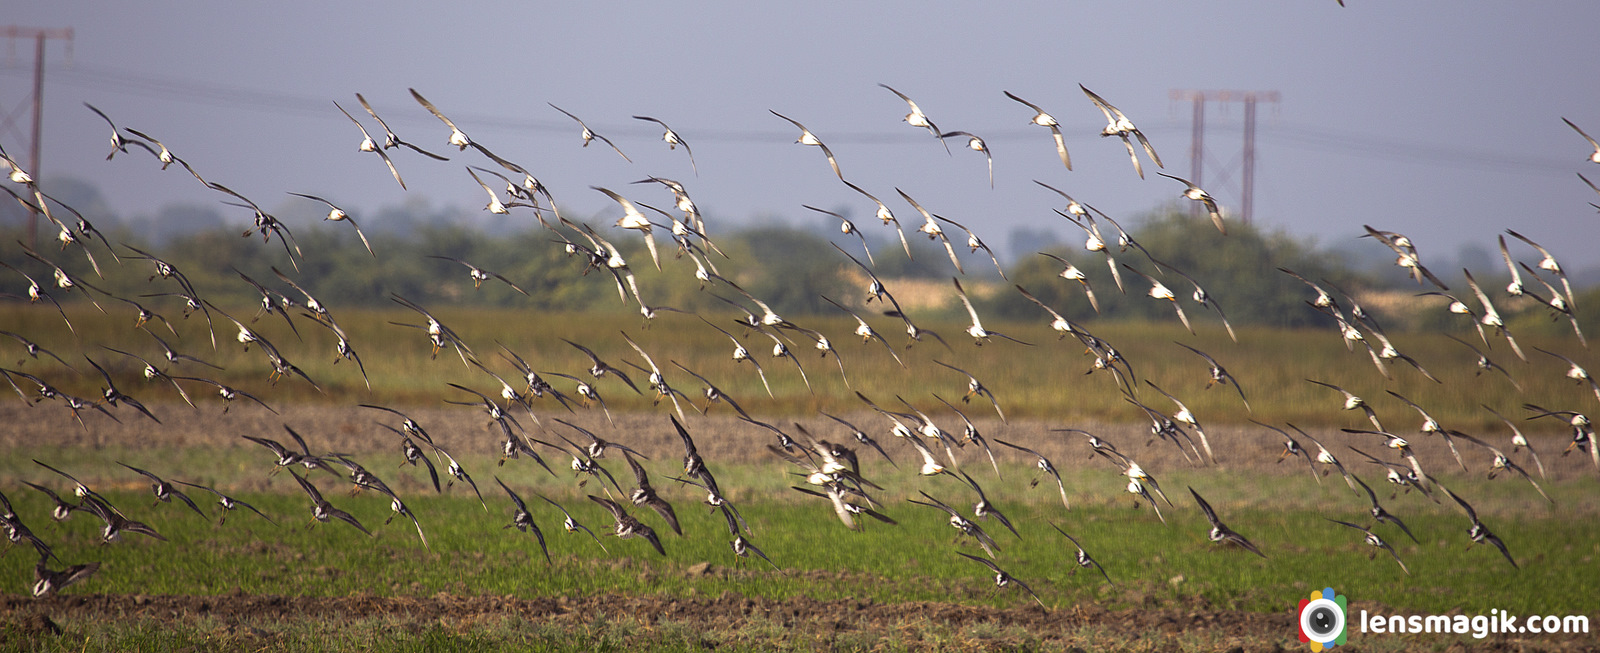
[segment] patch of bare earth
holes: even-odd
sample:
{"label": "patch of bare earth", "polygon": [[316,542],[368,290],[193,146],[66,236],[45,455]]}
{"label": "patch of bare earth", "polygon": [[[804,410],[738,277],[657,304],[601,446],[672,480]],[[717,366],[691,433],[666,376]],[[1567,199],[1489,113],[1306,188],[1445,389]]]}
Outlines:
{"label": "patch of bare earth", "polygon": [[[1211,642],[1230,650],[1299,650],[1290,611],[1267,614],[1213,609],[1208,606],[1111,611],[1090,604],[1049,611],[1039,607],[1000,608],[924,602],[878,603],[871,600],[819,600],[803,597],[778,600],[727,594],[712,599],[609,595],[585,597],[520,598],[504,596],[461,596],[442,593],[426,597],[291,597],[238,594],[213,596],[73,595],[37,600],[15,596],[0,596],[0,624],[25,637],[51,636],[78,623],[121,621],[193,626],[206,619],[227,631],[266,635],[274,622],[314,620],[333,630],[343,622],[379,618],[403,628],[420,624],[468,627],[475,623],[509,620],[579,632],[595,622],[626,622],[648,629],[662,624],[705,634],[707,644],[756,622],[814,638],[894,636],[897,644],[911,649],[951,647],[949,640],[923,641],[923,633],[965,631],[981,625],[994,630],[989,645],[1021,644],[1020,631],[1033,641],[1053,647],[1121,647],[1146,650],[1174,650],[1185,642]],[[1583,636],[1554,636],[1535,639],[1502,638],[1452,642],[1444,636],[1390,640],[1384,647],[1443,647],[1449,650],[1524,651],[1595,651],[1594,640]]]}
{"label": "patch of bare earth", "polygon": [[[90,427],[81,429],[64,408],[0,401],[0,451],[22,447],[94,448],[107,446],[138,447],[261,449],[240,436],[249,435],[290,442],[283,430],[286,424],[305,437],[311,450],[353,453],[396,452],[398,440],[375,422],[399,425],[399,417],[367,408],[287,403],[275,413],[243,404],[224,414],[210,407],[194,410],[182,404],[151,406],[164,423],[129,417],[118,424],[97,415],[85,415]],[[1005,440],[1038,450],[1063,471],[1110,469],[1104,460],[1091,455],[1085,436],[1051,431],[1068,427],[1086,430],[1110,441],[1149,470],[1197,468],[1173,443],[1151,438],[1148,424],[1018,419],[1003,424],[980,398],[965,409],[986,438]],[[665,413],[616,413],[613,424],[595,410],[569,413],[552,404],[540,407],[541,426],[519,413],[531,437],[559,443],[558,434],[584,442],[573,430],[553,422],[558,417],[659,460],[682,456],[683,446]],[[718,405],[706,417],[690,412],[685,423],[709,464],[777,463],[765,446],[777,442],[772,432],[737,420],[728,407]],[[1279,460],[1283,439],[1264,428],[1249,424],[1211,424],[1206,427],[1221,470],[1256,474],[1297,475],[1306,473],[1303,459]],[[457,454],[495,455],[499,449],[499,433],[489,428],[482,411],[472,408],[396,406],[423,425],[440,445]],[[874,412],[846,412],[842,416],[877,439],[900,463],[917,457],[913,449],[888,433],[890,422]],[[1311,429],[1311,433],[1356,468],[1368,468],[1343,446],[1350,443],[1389,460],[1393,458],[1376,436],[1354,436],[1331,429]],[[1440,437],[1405,433],[1425,469],[1449,471],[1457,463]],[[823,417],[771,420],[788,432],[796,422],[817,437],[856,446],[848,430]],[[1545,455],[1543,459],[1552,480],[1584,475],[1586,461],[1580,456]],[[994,455],[999,460],[1031,465],[1034,458],[995,444]],[[983,453],[970,444],[956,453],[966,466],[986,462]],[[959,436],[954,414],[933,413],[933,418]],[[1543,451],[1560,450],[1565,437],[1536,441]],[[859,453],[863,463],[881,460],[876,453],[861,445]]]}

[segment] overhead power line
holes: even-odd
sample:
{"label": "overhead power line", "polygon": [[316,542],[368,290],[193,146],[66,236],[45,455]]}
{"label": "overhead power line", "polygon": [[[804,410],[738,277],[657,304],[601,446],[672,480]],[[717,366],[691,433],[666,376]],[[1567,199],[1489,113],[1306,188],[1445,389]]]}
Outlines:
{"label": "overhead power line", "polygon": [[[1558,157],[1519,156],[1337,129],[1275,120],[1260,124],[1257,132],[1271,145],[1390,161],[1405,161],[1470,170],[1527,174],[1566,173],[1570,168],[1567,161]],[[80,62],[71,66],[50,67],[52,83],[103,92],[114,92],[178,103],[207,105],[285,115],[333,118],[332,98],[269,91],[147,74],[105,66],[87,66]],[[567,133],[573,131],[568,120],[540,120],[451,110],[452,119],[484,129],[546,133]],[[720,126],[693,135],[694,142],[749,143],[792,141],[794,134],[788,129],[754,130],[728,130]],[[831,131],[823,135],[832,144],[891,145],[921,143],[923,135],[883,131]],[[606,133],[653,138],[658,135],[653,127],[628,121],[609,124],[602,122],[590,123]],[[429,124],[433,117],[378,103],[377,108],[387,119],[400,124]],[[1039,135],[1029,128],[1021,127],[991,130],[983,135],[986,141],[1032,141]],[[0,67],[0,78],[28,79],[30,73],[19,68]],[[1173,135],[1183,132],[1183,127],[1154,125],[1145,129],[1147,133]],[[1099,139],[1095,133],[1079,137],[1067,136],[1069,142],[1086,143]],[[1208,130],[1229,132],[1239,126],[1226,124],[1208,126]],[[691,125],[674,125],[680,132],[695,133]]]}

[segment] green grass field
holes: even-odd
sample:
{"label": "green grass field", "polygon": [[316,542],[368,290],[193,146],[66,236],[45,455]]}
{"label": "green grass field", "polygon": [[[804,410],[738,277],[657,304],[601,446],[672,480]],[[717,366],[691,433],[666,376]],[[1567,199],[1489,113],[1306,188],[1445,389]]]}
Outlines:
{"label": "green grass field", "polygon": [[[686,536],[672,536],[652,513],[633,511],[663,534],[668,555],[659,557],[642,542],[602,536],[607,553],[585,535],[561,532],[558,512],[531,495],[542,491],[601,534],[611,521],[565,471],[566,456],[550,455],[557,478],[522,460],[497,468],[482,431],[450,433],[483,493],[487,511],[461,485],[440,496],[401,469],[382,435],[353,454],[398,489],[421,521],[431,546],[424,547],[404,517],[384,527],[389,502],[318,472],[312,475],[329,499],[378,532],[372,539],[337,521],[308,528],[310,503],[287,474],[267,480],[270,456],[238,435],[284,438],[275,415],[237,411],[225,416],[205,386],[189,386],[200,408],[192,413],[160,386],[144,384],[137,366],[88,342],[158,357],[153,341],[120,318],[72,307],[76,338],[53,312],[7,305],[0,317],[4,329],[29,334],[88,374],[54,370],[40,374],[70,392],[93,397],[102,385],[81,355],[112,365],[119,387],[155,406],[177,426],[157,426],[120,409],[125,429],[186,429],[144,442],[97,439],[90,445],[11,440],[0,461],[5,494],[65,563],[100,561],[100,572],[50,605],[75,597],[285,597],[289,602],[364,597],[402,606],[315,623],[279,616],[135,613],[100,623],[65,621],[67,636],[45,639],[21,626],[34,559],[23,549],[0,558],[0,591],[9,602],[0,648],[53,650],[295,649],[630,650],[647,644],[666,648],[955,650],[1072,644],[1090,649],[1160,650],[1295,646],[1290,629],[1255,627],[1183,641],[1158,624],[1080,623],[1062,632],[1018,620],[1034,603],[1017,588],[995,589],[989,570],[956,554],[982,552],[948,526],[944,513],[906,502],[923,490],[967,512],[976,497],[953,478],[916,478],[909,447],[880,435],[903,466],[897,471],[863,451],[866,476],[886,489],[874,494],[900,524],[847,531],[824,502],[792,491],[794,469],[761,451],[709,463],[750,524],[750,537],[778,566],[732,557],[722,518],[696,503],[700,495],[665,478],[677,472],[675,447],[647,451],[656,487],[676,505]],[[1334,475],[1314,483],[1295,460],[1272,466],[1274,440],[1239,437],[1247,418],[1326,429],[1366,424],[1360,414],[1339,411],[1340,396],[1303,379],[1325,380],[1366,396],[1395,431],[1413,435],[1420,416],[1382,391],[1390,388],[1424,405],[1445,424],[1498,441],[1503,428],[1479,403],[1520,418],[1524,402],[1588,409],[1594,394],[1563,376],[1567,364],[1534,352],[1536,346],[1575,355],[1569,339],[1524,337],[1528,365],[1494,349],[1524,388],[1519,394],[1499,375],[1478,376],[1465,347],[1428,333],[1397,337],[1443,384],[1397,366],[1386,384],[1362,352],[1346,352],[1333,332],[1242,329],[1236,346],[1218,328],[1192,338],[1174,325],[1111,323],[1093,328],[1124,351],[1137,374],[1184,398],[1236,463],[1213,469],[1174,464],[1153,469],[1174,506],[1161,505],[1167,525],[1121,490],[1126,481],[1104,464],[1057,458],[1073,507],[1062,509],[1049,480],[1030,488],[1034,472],[1017,457],[1002,458],[1003,479],[966,451],[963,463],[1019,527],[1019,539],[992,521],[982,524],[1000,544],[999,565],[1037,591],[1055,619],[1092,607],[1122,614],[1284,614],[1310,590],[1332,585],[1362,608],[1388,612],[1592,614],[1595,559],[1600,552],[1600,482],[1580,456],[1556,461],[1567,431],[1554,420],[1523,422],[1556,472],[1543,483],[1553,507],[1519,479],[1484,480],[1482,452],[1471,452],[1472,474],[1460,474],[1440,458],[1437,473],[1505,541],[1521,570],[1486,545],[1467,546],[1468,519],[1447,498],[1439,505],[1411,493],[1392,499],[1379,471],[1359,470],[1420,541],[1387,524],[1375,527],[1411,569],[1411,575],[1328,517],[1369,525],[1364,502]],[[989,325],[1037,346],[998,342],[975,348],[954,322],[930,322],[953,346],[917,343],[903,370],[875,343],[863,346],[847,337],[852,324],[829,317],[801,320],[835,337],[853,385],[844,385],[833,360],[801,355],[815,390],[809,394],[790,363],[761,356],[777,397],[768,399],[753,371],[728,359],[731,342],[692,318],[667,316],[646,330],[632,317],[443,309],[437,312],[497,373],[516,378],[495,352],[502,342],[541,369],[583,374],[589,362],[560,338],[587,344],[614,364],[639,359],[617,333],[625,330],[664,366],[677,359],[711,378],[759,417],[815,419],[815,409],[859,413],[858,389],[889,406],[898,392],[951,429],[955,417],[926,394],[959,398],[966,379],[929,361],[935,357],[972,372],[994,390],[1014,423],[1003,437],[1034,445],[1050,426],[1138,422],[1144,416],[1122,401],[1104,372],[1085,376],[1090,360],[1074,340],[1058,341],[1041,323]],[[421,332],[388,324],[415,316],[403,311],[339,312],[373,380],[370,394],[349,361],[334,366],[331,334],[301,320],[302,343],[274,316],[255,325],[327,391],[293,378],[267,384],[268,367],[254,348],[246,354],[221,326],[215,354],[192,319],[181,324],[180,349],[227,368],[215,375],[280,407],[310,405],[339,414],[362,402],[438,410],[441,399],[468,399],[443,385],[452,381],[493,394],[494,382],[447,351],[431,361]],[[591,617],[556,622],[504,616],[408,618],[404,601],[441,597],[520,600],[636,597],[696,604],[730,600],[958,606],[995,612],[965,622],[905,615],[828,635],[768,615],[708,626],[704,618],[651,618],[616,606]],[[102,546],[93,516],[51,524],[46,500],[22,480],[69,490],[64,480],[31,463],[35,457],[68,470],[171,539],[162,543],[135,535]],[[153,506],[146,485],[117,461],[234,491],[281,522],[278,527],[243,512],[219,527],[176,505]],[[1203,493],[1229,525],[1259,545],[1267,559],[1211,544],[1188,487]],[[504,529],[512,511],[493,474],[523,494],[548,540],[553,563],[546,565],[531,535]],[[75,440],[83,431],[62,407],[6,408],[32,430]],[[1182,340],[1214,355],[1240,379],[1254,412],[1229,388],[1205,388],[1206,365],[1171,341]],[[614,382],[600,382],[618,415],[666,411]],[[1114,583],[1070,563],[1075,551],[1050,524],[1071,532],[1106,568]],[[34,372],[60,366],[26,359],[9,341],[0,344],[8,367]],[[1369,640],[1371,648],[1443,647],[1455,638]],[[316,444],[352,417],[299,425]],[[703,442],[728,436],[693,414],[687,424]],[[966,412],[987,427],[1001,428],[987,404],[975,399]],[[668,378],[695,396],[699,383],[671,368]],[[644,436],[614,428],[601,436],[627,443]],[[108,429],[105,416],[86,414],[90,435]],[[1152,390],[1141,398],[1162,411],[1172,406]],[[1131,436],[1118,443],[1138,458],[1143,450]]]}
{"label": "green grass field", "polygon": [[[672,460],[651,464],[662,492],[676,505],[686,536],[673,536],[647,508],[634,511],[661,533],[669,555],[660,558],[642,541],[605,538],[606,554],[587,535],[562,532],[559,512],[532,496],[536,490],[565,505],[579,520],[604,535],[610,517],[589,502],[564,470],[558,479],[522,460],[498,468],[488,459],[466,459],[488,503],[487,512],[463,486],[439,496],[420,486],[405,494],[431,544],[424,548],[411,524],[400,517],[372,539],[337,521],[309,527],[309,502],[286,474],[275,478],[272,492],[239,494],[281,523],[277,527],[247,512],[234,512],[220,528],[175,503],[151,508],[152,497],[124,472],[108,498],[171,539],[167,544],[132,535],[113,545],[99,546],[97,520],[82,514],[56,527],[46,517],[50,503],[36,492],[8,491],[17,508],[46,540],[59,541],[62,559],[103,559],[106,568],[87,586],[98,592],[150,594],[220,594],[238,590],[290,596],[336,596],[360,592],[389,596],[446,592],[526,596],[650,592],[682,596],[737,592],[762,597],[871,598],[880,601],[957,601],[1014,608],[1030,602],[1022,592],[995,592],[983,568],[953,552],[983,553],[948,525],[944,512],[907,503],[921,489],[965,511],[977,497],[954,479],[923,479],[876,464],[863,471],[888,489],[878,498],[900,526],[872,523],[852,533],[835,519],[827,503],[786,489],[799,481],[776,464],[712,465],[752,529],[750,539],[779,565],[778,571],[755,559],[735,562],[723,518],[697,503],[698,494],[663,478],[672,472]],[[1029,489],[1030,468],[1006,465],[1002,480],[986,469],[975,476],[1018,527],[1020,540],[994,521],[982,523],[999,544],[1001,567],[1034,586],[1048,606],[1061,607],[1086,599],[1123,609],[1199,596],[1218,608],[1273,612],[1307,588],[1333,585],[1354,599],[1404,610],[1484,612],[1503,605],[1547,613],[1574,612],[1593,605],[1582,589],[1600,545],[1592,478],[1547,483],[1555,507],[1509,481],[1453,481],[1454,491],[1473,500],[1483,520],[1502,536],[1523,569],[1515,570],[1489,546],[1466,547],[1466,519],[1454,505],[1435,505],[1413,494],[1384,502],[1421,540],[1415,544],[1391,524],[1375,527],[1413,571],[1408,577],[1385,553],[1370,561],[1360,533],[1328,523],[1324,516],[1370,524],[1360,498],[1334,476],[1318,486],[1301,476],[1227,474],[1204,470],[1172,470],[1160,480],[1176,507],[1161,506],[1168,525],[1121,493],[1113,472],[1094,468],[1068,480],[1069,512],[1045,484]],[[351,498],[343,490],[352,486],[318,471],[311,476],[335,505],[346,508],[371,529],[388,516],[388,501],[369,492]],[[1227,523],[1259,545],[1268,559],[1206,541],[1207,524],[1184,487],[1205,494]],[[177,452],[112,450],[75,456],[71,466],[85,479],[116,474],[111,458],[157,468]],[[505,529],[513,506],[492,479],[496,472],[523,496],[546,533],[554,565],[545,565],[532,536]],[[1114,585],[1092,571],[1069,576],[1072,546],[1049,526],[1066,528],[1106,567]],[[227,457],[205,456],[217,468],[266,475],[262,457],[248,450]],[[2,563],[9,590],[31,574],[29,555],[10,555]],[[6,474],[63,489],[65,482],[44,470],[26,470],[29,452],[17,452],[24,463]],[[683,570],[701,561],[732,568],[726,575],[690,577]]]}
{"label": "green grass field", "polygon": [[[986,570],[954,553],[983,554],[969,542],[960,542],[941,512],[905,503],[905,488],[922,488],[964,509],[971,495],[951,480],[919,480],[878,468],[874,477],[891,490],[881,497],[898,526],[873,523],[860,532],[847,532],[824,503],[784,490],[793,480],[770,464],[717,468],[751,526],[753,540],[779,567],[731,556],[722,519],[697,506],[691,493],[669,488],[687,536],[672,536],[654,515],[639,515],[661,531],[669,555],[659,557],[640,540],[619,541],[605,535],[605,553],[587,535],[561,532],[558,512],[546,505],[531,506],[548,539],[553,564],[545,564],[531,535],[505,529],[512,505],[497,488],[484,487],[488,512],[459,487],[443,497],[415,491],[407,501],[422,520],[431,546],[424,547],[404,519],[380,528],[388,502],[373,496],[348,497],[330,477],[314,475],[330,499],[378,531],[372,539],[337,521],[308,528],[308,501],[279,476],[276,492],[241,494],[281,523],[277,527],[242,511],[217,527],[175,504],[151,508],[148,491],[118,488],[107,497],[167,535],[169,543],[135,536],[103,546],[91,517],[79,516],[59,526],[48,525],[43,495],[13,493],[13,501],[67,561],[100,560],[104,567],[90,582],[65,592],[143,595],[407,596],[564,597],[647,595],[690,599],[733,595],[768,599],[865,600],[881,603],[933,602],[1015,609],[1032,605],[1020,590],[996,591]],[[1064,511],[1049,491],[1026,489],[1029,469],[1007,465],[1005,482],[981,476],[1023,535],[1017,539],[993,522],[984,524],[1001,546],[998,562],[1058,611],[1087,602],[1112,610],[1173,608],[1281,612],[1309,590],[1331,584],[1362,607],[1389,613],[1482,613],[1509,606],[1529,614],[1586,614],[1594,605],[1587,595],[1600,535],[1591,502],[1597,483],[1588,478],[1551,485],[1557,508],[1546,508],[1536,495],[1489,482],[1457,483],[1456,491],[1478,499],[1481,517],[1504,538],[1523,568],[1515,571],[1489,547],[1466,547],[1465,519],[1457,510],[1410,496],[1387,502],[1422,540],[1415,544],[1389,525],[1378,528],[1413,571],[1407,576],[1385,555],[1371,559],[1358,534],[1325,521],[1326,514],[1366,524],[1359,501],[1340,483],[1313,484],[1278,475],[1254,479],[1205,471],[1172,472],[1163,481],[1177,508],[1164,507],[1167,525],[1116,492],[1109,473],[1081,475],[1068,486],[1074,509]],[[535,489],[565,504],[580,520],[603,533],[607,522],[570,480],[553,478],[523,462],[496,470],[527,498]],[[498,630],[418,632],[394,641],[438,645],[558,644],[562,636],[513,623]],[[1201,489],[1231,525],[1263,548],[1267,560],[1205,541],[1206,523],[1181,487]],[[1049,527],[1052,522],[1072,532],[1106,568],[1114,585],[1090,570],[1072,573],[1072,547]],[[156,648],[176,640],[124,624],[94,635]],[[29,557],[18,551],[0,562],[7,589],[20,588],[31,572]],[[73,468],[91,471],[110,464],[98,454],[75,458]],[[239,623],[292,636],[297,629],[245,619]],[[609,632],[627,642],[626,627],[598,622],[594,634]],[[248,466],[264,474],[255,455],[250,462],[217,460],[217,467]],[[495,469],[487,459],[463,462],[484,471]],[[176,452],[144,451],[146,460]],[[47,475],[15,472],[48,484]],[[714,566],[696,574],[698,562]]]}

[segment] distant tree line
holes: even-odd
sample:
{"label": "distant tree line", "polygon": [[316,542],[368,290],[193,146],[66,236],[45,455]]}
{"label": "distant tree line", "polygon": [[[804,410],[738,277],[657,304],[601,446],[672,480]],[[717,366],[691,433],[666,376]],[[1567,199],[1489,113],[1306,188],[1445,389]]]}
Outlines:
{"label": "distant tree line", "polygon": [[[428,305],[528,307],[548,311],[637,312],[637,304],[619,299],[616,283],[604,269],[585,272],[586,258],[568,255],[558,236],[526,217],[487,223],[477,214],[419,203],[387,209],[360,219],[377,257],[368,254],[347,224],[322,222],[311,206],[283,213],[303,254],[292,264],[281,243],[240,237],[242,215],[230,221],[214,208],[172,206],[154,219],[118,220],[92,186],[70,180],[51,192],[95,221],[122,260],[120,267],[103,242],[88,243],[106,278],[96,276],[78,245],[64,250],[54,241],[55,227],[41,221],[39,255],[107,293],[176,308],[177,298],[138,298],[171,290],[155,280],[153,263],[129,259],[129,245],[154,254],[187,274],[198,294],[220,305],[250,304],[260,298],[238,273],[289,292],[270,271],[276,267],[330,306],[388,307],[391,293]],[[985,253],[969,254],[959,238],[954,242],[968,275],[961,277],[982,314],[1012,319],[1042,319],[1045,314],[1011,286],[1019,285],[1073,320],[1175,320],[1171,303],[1147,296],[1152,284],[1124,265],[1153,276],[1173,292],[1196,323],[1214,324],[1217,317],[1188,299],[1195,289],[1177,270],[1200,282],[1234,325],[1327,326],[1332,322],[1307,304],[1314,292],[1278,267],[1359,296],[1381,293],[1399,297],[1423,291],[1390,265],[1355,267],[1346,255],[1288,235],[1234,223],[1226,236],[1177,208],[1130,222],[1130,234],[1144,248],[1118,248],[1114,230],[1104,229],[1125,289],[1119,293],[1103,254],[1086,251],[1076,237],[1061,244],[1033,229],[1012,239],[1014,246],[1034,244],[1082,269],[1100,302],[1096,313],[1079,283],[1062,278],[1063,263],[1023,248],[1006,268],[1007,281],[1001,280]],[[715,228],[710,235],[727,257],[710,254],[712,266],[784,315],[836,313],[822,296],[857,305],[864,296],[858,269],[829,244],[830,239],[865,263],[861,241],[831,229],[794,227],[775,222],[759,226]],[[743,302],[725,289],[702,291],[690,258],[678,258],[667,234],[656,233],[664,270],[655,271],[639,234],[596,222],[595,230],[623,250],[647,303],[693,311],[724,311],[730,308],[712,294]],[[871,233],[875,273],[896,293],[894,280],[922,280],[921,287],[939,288],[948,301],[918,304],[922,312],[964,320],[949,279],[956,274],[941,244],[908,230],[914,258],[908,258],[897,238],[871,220],[860,225]],[[1391,329],[1470,330],[1470,322],[1445,310],[1443,299],[1398,302],[1405,310],[1372,302]],[[0,213],[0,259],[51,287],[53,269],[24,256],[19,208],[10,202]],[[1520,328],[1557,331],[1570,327],[1548,320],[1548,310],[1526,301],[1501,305]],[[526,297],[497,280],[475,289],[465,266],[430,255],[459,259],[502,275],[528,293]],[[1591,289],[1576,298],[1582,323],[1600,333],[1600,290]],[[0,269],[0,293],[20,298],[28,287],[23,275]],[[1474,275],[1501,302],[1505,273],[1491,268]],[[1462,284],[1453,293],[1472,304],[1471,292]],[[77,300],[75,293],[53,293],[64,302]],[[1005,234],[986,234],[999,243]]]}

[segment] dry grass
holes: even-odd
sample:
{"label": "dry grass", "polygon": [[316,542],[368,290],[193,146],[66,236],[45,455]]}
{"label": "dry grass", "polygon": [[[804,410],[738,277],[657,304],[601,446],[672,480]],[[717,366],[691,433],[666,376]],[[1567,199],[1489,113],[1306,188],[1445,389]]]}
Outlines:
{"label": "dry grass", "polygon": [[[675,360],[706,376],[754,413],[802,415],[816,410],[849,411],[861,407],[853,392],[862,391],[886,407],[899,407],[898,394],[930,414],[950,414],[930,393],[954,401],[965,392],[965,377],[931,362],[937,359],[971,372],[995,393],[1009,416],[1034,416],[1070,423],[1086,420],[1143,422],[1143,412],[1125,402],[1117,384],[1105,371],[1086,375],[1092,361],[1074,339],[1060,340],[1040,322],[985,324],[1035,345],[1027,347],[1000,340],[975,348],[960,322],[930,319],[918,325],[944,334],[951,351],[929,338],[905,350],[907,340],[891,317],[873,320],[906,361],[901,369],[878,343],[861,344],[848,317],[804,317],[797,321],[824,334],[843,355],[848,386],[833,358],[820,358],[809,339],[792,332],[793,346],[812,385],[809,392],[791,361],[771,358],[772,340],[726,320],[718,324],[741,338],[764,368],[775,397],[769,397],[751,364],[731,361],[732,342],[693,317],[668,313],[645,328],[640,319],[629,316],[439,307],[432,312],[462,337],[489,368],[516,385],[516,372],[499,356],[502,343],[539,369],[587,377],[588,359],[561,339],[582,343],[642,384],[646,376],[623,362],[644,363],[621,338],[625,330],[650,353],[672,384],[695,395],[700,383],[670,365]],[[1524,387],[1519,394],[1500,373],[1479,373],[1473,354],[1459,344],[1432,334],[1396,334],[1396,343],[1443,382],[1434,383],[1404,364],[1388,365],[1392,379],[1381,377],[1364,351],[1347,352],[1333,331],[1241,328],[1237,345],[1201,314],[1199,336],[1190,336],[1175,324],[1094,323],[1095,334],[1115,345],[1133,365],[1141,402],[1163,412],[1176,407],[1144,383],[1152,382],[1183,400],[1204,424],[1242,424],[1247,420],[1358,427],[1367,421],[1340,409],[1340,395],[1304,381],[1310,378],[1342,386],[1368,399],[1392,431],[1410,433],[1421,420],[1417,413],[1384,392],[1392,389],[1425,407],[1448,427],[1470,432],[1505,431],[1480,403],[1518,420],[1528,415],[1522,403],[1592,412],[1597,398],[1589,388],[1566,378],[1567,364],[1534,348],[1560,352],[1591,368],[1600,361],[1562,336],[1522,338],[1529,363],[1519,362],[1501,343],[1491,352]],[[179,323],[181,338],[166,338],[181,350],[227,368],[223,373],[187,364],[171,373],[213,377],[272,401],[411,403],[469,397],[444,385],[453,382],[493,394],[499,385],[448,349],[432,360],[422,331],[389,324],[420,322],[417,314],[402,310],[342,310],[335,314],[362,358],[373,385],[369,394],[352,362],[335,363],[334,338],[328,330],[298,318],[299,338],[275,315],[250,324],[322,387],[324,395],[294,377],[269,386],[270,366],[256,349],[246,352],[231,339],[237,329],[218,317],[218,349],[212,352],[198,315]],[[101,383],[82,360],[86,353],[118,374],[119,386],[137,397],[159,400],[175,393],[136,380],[140,365],[98,347],[102,344],[159,360],[160,350],[119,311],[105,317],[84,306],[69,312],[79,332],[75,338],[51,309],[0,304],[0,329],[27,334],[89,374],[74,375],[47,359],[24,359],[15,342],[0,342],[0,350],[18,357],[9,366],[37,374],[71,392],[93,397]],[[1231,388],[1207,387],[1208,365],[1174,342],[1184,342],[1212,355],[1237,377],[1250,402],[1250,413]],[[651,400],[612,380],[597,383],[609,406],[624,411],[647,408]],[[1565,425],[1549,419],[1522,424],[1530,431],[1561,432]],[[207,386],[186,384],[193,395],[206,394]],[[981,401],[970,405],[969,414],[987,413]],[[550,379],[570,394],[572,382]]]}

